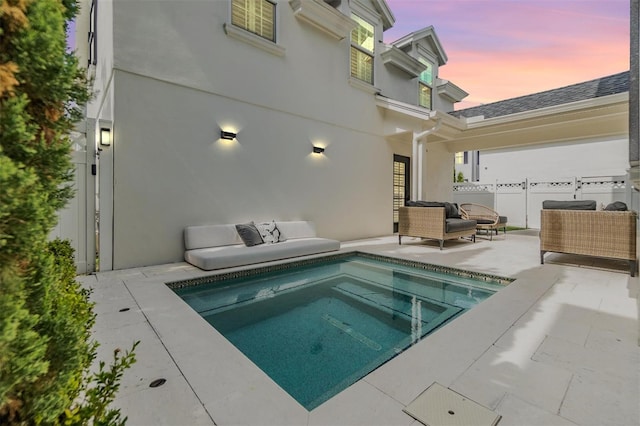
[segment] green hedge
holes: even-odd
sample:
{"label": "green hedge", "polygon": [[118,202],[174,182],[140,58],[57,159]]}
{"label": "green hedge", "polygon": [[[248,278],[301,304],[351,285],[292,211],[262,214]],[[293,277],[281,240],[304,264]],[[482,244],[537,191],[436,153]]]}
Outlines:
{"label": "green hedge", "polygon": [[76,282],[72,246],[66,241],[47,241],[57,219],[56,211],[64,207],[73,194],[69,133],[82,115],[82,107],[90,97],[84,71],[73,54],[66,52],[66,24],[77,12],[76,0],[0,0],[0,424],[121,424],[120,412],[107,408],[117,390],[121,374],[135,359],[132,352],[114,353],[114,361],[108,369],[103,362],[99,372],[94,375],[87,373],[96,355],[96,343],[91,341],[90,330],[95,318],[88,293]]}

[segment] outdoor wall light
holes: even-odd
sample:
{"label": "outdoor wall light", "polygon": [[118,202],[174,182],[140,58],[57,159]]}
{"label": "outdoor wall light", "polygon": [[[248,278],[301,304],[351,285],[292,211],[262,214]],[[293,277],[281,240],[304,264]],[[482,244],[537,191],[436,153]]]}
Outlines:
{"label": "outdoor wall light", "polygon": [[236,133],[222,130],[220,135],[221,139],[230,140],[231,140],[235,139],[237,134]]}
{"label": "outdoor wall light", "polygon": [[100,131],[100,145],[105,146],[110,146],[111,144],[111,130],[108,128],[101,128]]}
{"label": "outdoor wall light", "polygon": [[325,149],[325,148],[317,146],[313,146],[313,153],[320,154],[324,153]]}

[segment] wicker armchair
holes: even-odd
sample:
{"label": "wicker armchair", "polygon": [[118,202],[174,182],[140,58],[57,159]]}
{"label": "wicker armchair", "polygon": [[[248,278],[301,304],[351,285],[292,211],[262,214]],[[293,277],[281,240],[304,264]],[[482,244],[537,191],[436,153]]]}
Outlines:
{"label": "wicker armchair", "polygon": [[541,264],[544,264],[544,253],[549,252],[557,252],[626,260],[629,262],[630,276],[634,277],[638,267],[636,247],[637,212],[633,211],[599,211],[577,210],[552,210],[542,209],[541,214],[540,245],[540,256]]}
{"label": "wicker armchair", "polygon": [[418,237],[426,239],[434,239],[439,241],[441,251],[443,246],[445,240],[457,239],[461,237],[470,237],[475,243],[476,225],[476,221],[454,218],[446,219],[445,207],[399,207],[399,230],[398,232],[399,244],[402,244],[402,236]]}
{"label": "wicker armchair", "polygon": [[486,206],[472,203],[463,203],[459,205],[460,209],[461,215],[464,219],[476,220],[478,230],[485,230],[490,236],[491,241],[494,231],[497,235],[498,228],[504,228],[506,234],[506,217],[502,217],[495,211]]}

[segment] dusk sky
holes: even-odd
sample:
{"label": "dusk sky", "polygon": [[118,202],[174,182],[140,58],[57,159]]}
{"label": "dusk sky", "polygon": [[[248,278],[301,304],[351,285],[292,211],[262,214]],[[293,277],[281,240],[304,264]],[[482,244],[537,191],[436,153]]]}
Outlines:
{"label": "dusk sky", "polygon": [[395,26],[384,33],[384,41],[388,44],[409,33],[432,25],[448,57],[448,63],[439,69],[439,77],[450,81],[470,94],[455,109],[460,109],[564,86],[629,70],[629,0],[386,0],[395,17]]}
{"label": "dusk sky", "polygon": [[460,109],[569,85],[629,70],[629,0],[386,0],[395,17],[395,25],[384,33],[384,42],[390,43],[409,33],[433,25],[449,61],[439,70],[439,77],[451,81],[470,95],[455,106]]}

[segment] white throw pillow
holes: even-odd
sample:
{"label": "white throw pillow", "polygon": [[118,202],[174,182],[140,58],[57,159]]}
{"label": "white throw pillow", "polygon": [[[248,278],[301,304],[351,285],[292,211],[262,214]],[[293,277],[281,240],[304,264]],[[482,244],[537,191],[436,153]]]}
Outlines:
{"label": "white throw pillow", "polygon": [[286,241],[286,237],[281,233],[276,224],[273,220],[271,222],[255,223],[255,225],[259,232],[264,242],[270,244]]}

